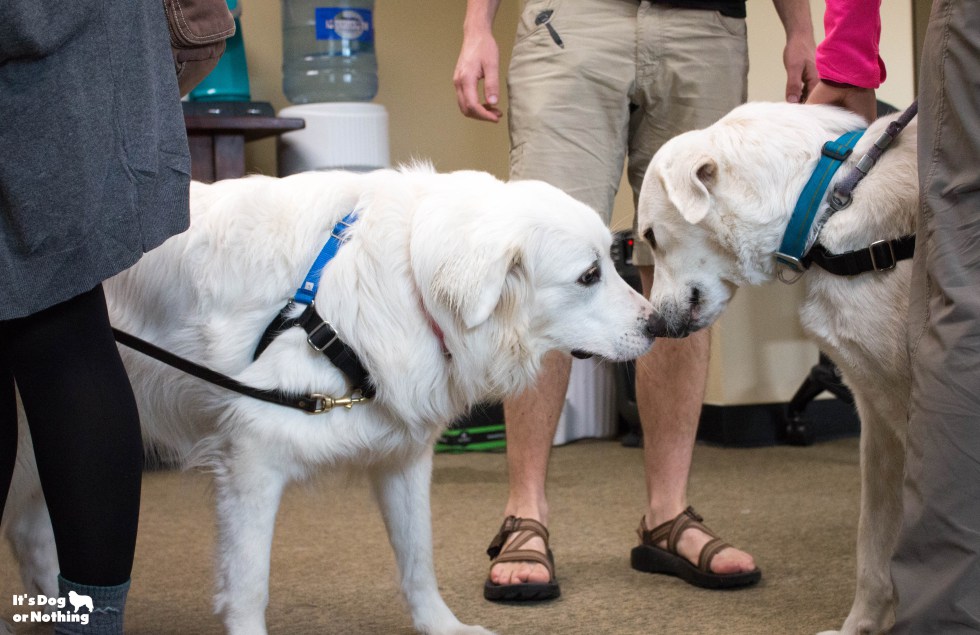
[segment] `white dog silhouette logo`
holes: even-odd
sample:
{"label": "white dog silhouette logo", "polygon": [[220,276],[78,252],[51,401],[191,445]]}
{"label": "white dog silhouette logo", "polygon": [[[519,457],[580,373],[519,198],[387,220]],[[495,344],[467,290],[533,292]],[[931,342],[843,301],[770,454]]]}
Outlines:
{"label": "white dog silhouette logo", "polygon": [[74,591],[69,591],[69,602],[74,608],[74,612],[77,613],[79,609],[83,606],[87,607],[90,613],[94,611],[93,601],[91,597],[87,595],[83,595],[79,594]]}

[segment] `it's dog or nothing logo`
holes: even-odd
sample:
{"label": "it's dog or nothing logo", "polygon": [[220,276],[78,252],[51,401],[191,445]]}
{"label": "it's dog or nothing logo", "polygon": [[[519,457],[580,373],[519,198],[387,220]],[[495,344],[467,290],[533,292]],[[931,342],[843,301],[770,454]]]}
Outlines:
{"label": "it's dog or nothing logo", "polygon": [[[111,608],[96,609],[90,596],[70,591],[67,599],[63,597],[50,597],[43,595],[32,596],[27,594],[16,594],[12,596],[12,605],[23,612],[14,613],[12,618],[15,623],[77,623],[88,626],[91,613],[98,612],[115,611]],[[72,610],[68,610],[68,604]]]}

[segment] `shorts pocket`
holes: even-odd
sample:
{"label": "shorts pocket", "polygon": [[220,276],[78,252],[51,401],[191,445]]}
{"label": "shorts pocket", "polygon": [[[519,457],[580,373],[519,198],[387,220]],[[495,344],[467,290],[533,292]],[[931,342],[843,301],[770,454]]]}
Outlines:
{"label": "shorts pocket", "polygon": [[557,34],[555,28],[551,23],[558,11],[560,0],[532,0],[524,6],[519,20],[515,42],[515,46],[533,37],[537,37],[541,34],[548,33],[550,38],[552,33]]}
{"label": "shorts pocket", "polygon": [[714,12],[718,24],[727,32],[731,35],[745,37],[747,34],[746,22],[744,18],[740,18],[723,15],[721,12]]}

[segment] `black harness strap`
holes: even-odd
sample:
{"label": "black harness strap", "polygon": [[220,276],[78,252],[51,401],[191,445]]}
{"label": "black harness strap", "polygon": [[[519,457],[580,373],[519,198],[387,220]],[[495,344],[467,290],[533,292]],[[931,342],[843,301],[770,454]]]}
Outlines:
{"label": "black harness strap", "polygon": [[893,269],[898,261],[913,257],[915,248],[915,235],[909,235],[897,239],[876,241],[866,248],[839,254],[832,254],[821,245],[815,245],[803,260],[808,267],[810,263],[816,264],[830,273],[837,275],[850,276],[871,271],[882,271]]}
{"label": "black harness strap", "polygon": [[308,304],[302,313],[294,318],[287,317],[297,304],[291,300],[270,323],[262,335],[253,355],[253,360],[257,359],[278,335],[295,326],[301,327],[307,334],[307,341],[313,349],[324,354],[351,382],[353,390],[359,391],[363,397],[372,397],[375,393],[375,388],[371,382],[368,372],[362,365],[355,352],[342,341],[330,323],[323,319],[317,312],[314,304]]}

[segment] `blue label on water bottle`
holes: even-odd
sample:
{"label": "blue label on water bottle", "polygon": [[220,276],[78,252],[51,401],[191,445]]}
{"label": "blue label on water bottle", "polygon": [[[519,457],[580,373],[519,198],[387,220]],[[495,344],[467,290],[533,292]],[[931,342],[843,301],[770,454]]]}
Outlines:
{"label": "blue label on water bottle", "polygon": [[323,7],[315,9],[315,34],[317,40],[339,40],[358,41],[366,43],[373,43],[372,14],[371,10],[348,8]]}

